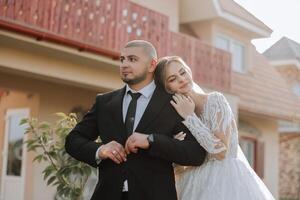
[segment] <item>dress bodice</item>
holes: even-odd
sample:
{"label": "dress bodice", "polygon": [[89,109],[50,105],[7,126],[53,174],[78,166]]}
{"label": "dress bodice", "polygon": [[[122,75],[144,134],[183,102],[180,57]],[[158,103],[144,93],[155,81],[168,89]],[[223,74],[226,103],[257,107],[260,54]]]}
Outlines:
{"label": "dress bodice", "polygon": [[[235,120],[234,115],[229,104],[224,95],[218,92],[211,92],[208,96],[206,101],[203,106],[203,112],[199,117],[195,114],[188,116],[184,122],[183,122],[191,132],[200,144],[205,148],[208,153],[208,160],[213,159],[212,154],[218,153],[227,149],[226,154],[226,158],[235,157],[237,156],[238,144],[238,132]],[[221,133],[225,134],[225,138],[229,141],[227,147],[214,135],[216,133]],[[221,144],[222,148],[216,148],[216,146]]]}

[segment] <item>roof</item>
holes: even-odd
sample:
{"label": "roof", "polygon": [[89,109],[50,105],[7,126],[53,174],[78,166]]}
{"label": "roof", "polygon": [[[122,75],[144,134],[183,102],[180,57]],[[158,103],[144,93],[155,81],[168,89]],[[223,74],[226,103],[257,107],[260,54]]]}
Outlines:
{"label": "roof", "polygon": [[265,24],[253,15],[243,7],[234,1],[232,0],[219,0],[219,4],[220,4],[222,10],[232,14],[233,15],[239,17],[244,20],[261,28],[264,29],[269,32],[272,32],[272,29],[270,28]]}
{"label": "roof", "polygon": [[286,37],[283,37],[273,45],[262,54],[267,57],[270,61],[281,60],[296,60],[300,62],[300,44]]}
{"label": "roof", "polygon": [[283,119],[291,121],[296,120],[300,120],[300,103],[293,94],[285,80],[281,76],[276,70],[275,68],[270,65],[265,57],[258,53],[259,52],[254,51],[251,60],[253,61],[253,65],[247,73],[243,74],[234,72],[232,78],[232,92],[240,97],[239,110],[271,117],[279,119]]}
{"label": "roof", "polygon": [[272,32],[270,28],[257,18],[244,8],[232,0],[185,0],[180,2],[180,23],[190,23],[202,21],[219,19],[223,21],[228,22],[234,26],[242,29],[247,31],[251,36],[253,38],[269,37]]}

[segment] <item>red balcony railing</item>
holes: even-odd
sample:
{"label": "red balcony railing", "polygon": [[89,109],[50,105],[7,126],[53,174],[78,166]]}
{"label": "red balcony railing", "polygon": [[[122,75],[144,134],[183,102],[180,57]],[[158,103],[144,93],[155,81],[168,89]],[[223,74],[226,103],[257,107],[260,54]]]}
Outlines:
{"label": "red balcony railing", "polygon": [[231,57],[229,53],[224,51],[220,49],[215,48],[204,43],[197,39],[184,34],[170,32],[170,42],[168,51],[170,55],[178,55],[182,57],[192,69],[194,79],[201,85],[211,87],[222,90],[229,90],[231,82]]}
{"label": "red balcony railing", "polygon": [[182,34],[169,32],[169,26],[168,17],[162,14],[143,7],[127,0],[20,0],[0,0],[0,27],[33,36],[41,40],[47,40],[75,47],[79,49],[94,52],[117,59],[121,47],[128,41],[134,39],[144,39],[152,42],[155,46],[160,56],[176,54],[183,57],[192,68],[194,73],[194,78],[201,84],[221,90],[229,90],[231,80],[230,55],[227,53],[204,44],[197,39]]}

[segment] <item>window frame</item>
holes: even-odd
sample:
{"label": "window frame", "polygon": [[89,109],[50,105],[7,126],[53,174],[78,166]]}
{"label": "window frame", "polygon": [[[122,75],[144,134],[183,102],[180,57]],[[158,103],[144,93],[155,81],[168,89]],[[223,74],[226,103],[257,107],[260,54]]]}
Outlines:
{"label": "window frame", "polygon": [[[217,33],[214,38],[214,46],[217,48],[227,51],[231,53],[231,67],[234,72],[242,73],[246,73],[247,71],[247,51],[246,45],[242,42],[238,40],[232,38],[226,35],[219,33]],[[235,44],[242,46],[243,50],[242,56],[243,54],[242,66],[238,68],[236,65],[234,68],[234,62],[233,64],[234,56],[233,51],[234,47],[234,43]],[[226,40],[229,42],[229,46],[227,50],[219,47],[217,45],[218,38],[221,38]]]}
{"label": "window frame", "polygon": [[[259,140],[256,137],[242,136],[239,139],[239,143],[244,140],[252,141],[254,144],[254,153],[253,166],[249,163],[250,165],[260,178],[262,179],[264,178],[265,168],[265,144],[264,142]],[[246,157],[248,161],[248,159],[245,154],[245,158]]]}
{"label": "window frame", "polygon": [[[257,148],[257,139],[255,138],[245,136],[241,136],[240,139],[240,144],[242,140],[243,141],[248,141],[253,142],[254,146],[253,144],[253,164],[252,166],[250,162],[249,161],[249,160],[244,151],[243,152],[249,163],[252,168],[256,171],[256,163],[257,153],[256,148],[257,150],[256,146]],[[242,149],[242,145],[240,145],[241,147]]]}

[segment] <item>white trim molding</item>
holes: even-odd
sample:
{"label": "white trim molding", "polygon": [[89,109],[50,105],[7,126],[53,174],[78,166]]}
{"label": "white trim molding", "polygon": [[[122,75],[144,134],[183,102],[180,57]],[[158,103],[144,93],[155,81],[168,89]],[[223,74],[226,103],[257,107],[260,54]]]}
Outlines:
{"label": "white trim molding", "polygon": [[[9,149],[8,142],[9,144],[9,126],[10,124],[9,117],[17,114],[21,114],[22,116],[27,118],[30,117],[30,108],[13,108],[7,110],[5,116],[5,124],[4,141],[4,145],[3,154],[2,152],[3,159],[1,177],[2,178],[1,183],[0,199],[6,200],[5,199],[6,196],[5,191],[5,181],[20,181],[21,188],[17,188],[16,192],[20,192],[20,198],[23,200],[25,196],[25,183],[26,175],[27,147],[25,143],[23,142],[27,140],[27,134],[23,134],[22,151],[22,162],[21,171],[19,176],[11,175],[7,175],[7,165]],[[27,125],[22,125],[25,126]]]}
{"label": "white trim molding", "polygon": [[272,31],[268,31],[261,28],[249,22],[231,14],[222,10],[219,4],[219,1],[217,0],[213,0],[213,3],[216,9],[218,15],[223,18],[234,24],[235,24],[245,29],[255,33],[263,37],[270,37]]}
{"label": "white trim molding", "polygon": [[289,59],[285,60],[281,60],[273,61],[268,62],[273,66],[277,66],[290,65],[295,65],[300,71],[300,61],[299,61],[295,59]]}
{"label": "white trim molding", "polygon": [[278,130],[281,133],[288,133],[290,132],[300,134],[300,124],[294,123],[292,122],[282,121],[277,122],[279,123]]}

